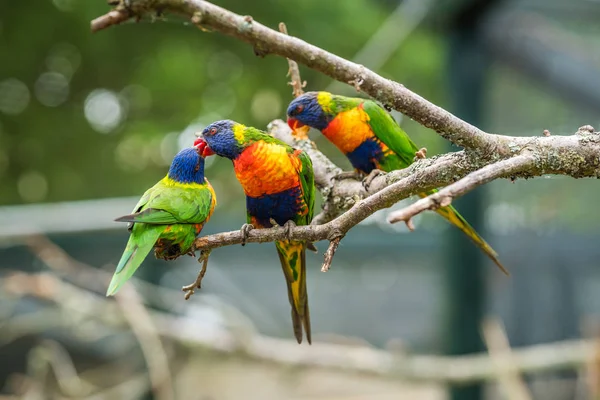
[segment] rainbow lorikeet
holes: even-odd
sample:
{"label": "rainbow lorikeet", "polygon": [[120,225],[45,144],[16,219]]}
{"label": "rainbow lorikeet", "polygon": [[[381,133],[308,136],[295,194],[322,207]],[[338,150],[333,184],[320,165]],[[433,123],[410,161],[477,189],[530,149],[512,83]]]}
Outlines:
{"label": "rainbow lorikeet", "polygon": [[[314,179],[311,158],[304,152],[293,148],[279,140],[257,129],[228,120],[223,120],[211,124],[203,130],[202,135],[194,144],[204,148],[203,155],[215,154],[232,160],[235,173],[246,194],[247,222],[243,230],[248,227],[267,228],[277,225],[281,226],[308,225],[312,221],[315,196]],[[302,342],[302,327],[304,329],[308,343],[311,344],[311,330],[306,281],[306,268],[305,249],[311,245],[302,241],[282,240],[275,243],[287,284],[294,333],[298,343]]]}
{"label": "rainbow lorikeet", "polygon": [[[346,155],[356,172],[367,175],[378,170],[387,172],[405,168],[413,163],[415,155],[419,149],[386,110],[372,100],[346,97],[325,92],[307,92],[292,101],[287,110],[288,124],[294,130],[307,126],[320,130],[324,136]],[[451,205],[439,208],[435,211],[465,233],[479,248],[485,252],[502,271],[508,275],[507,271],[500,262],[497,254],[490,246]],[[419,193],[419,197],[425,197],[437,191],[433,190],[426,193]]]}
{"label": "rainbow lorikeet", "polygon": [[216,204],[216,195],[211,185],[204,175],[204,159],[197,147],[182,149],[174,158],[167,175],[152,187],[146,191],[134,208],[132,214],[117,218],[116,221],[129,223],[130,236],[124,252],[118,264],[107,291],[107,296],[114,295],[119,289],[134,273],[153,248],[157,259],[172,260],[184,254],[193,254],[192,246],[196,237],[210,218]]}

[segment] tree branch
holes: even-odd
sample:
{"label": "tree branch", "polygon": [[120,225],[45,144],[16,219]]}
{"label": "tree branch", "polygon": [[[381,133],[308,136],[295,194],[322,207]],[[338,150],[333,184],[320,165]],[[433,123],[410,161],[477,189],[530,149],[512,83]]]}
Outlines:
{"label": "tree branch", "polygon": [[[356,179],[333,180],[342,171],[322,154],[307,137],[293,137],[286,124],[279,120],[272,122],[270,126],[271,133],[290,144],[307,152],[312,159],[316,184],[324,199],[323,212],[314,218],[313,225],[296,227],[290,231],[281,227],[251,230],[246,242],[266,242],[290,238],[296,240],[314,241],[325,240],[338,242],[351,228],[373,213],[415,193],[453,184],[437,194],[420,201],[393,216],[394,220],[405,219],[422,211],[445,203],[490,180],[509,175],[513,178],[540,176],[546,174],[561,174],[576,177],[600,177],[600,135],[589,125],[583,126],[572,136],[514,137],[488,134],[458,118],[407,89],[400,84],[383,78],[372,71],[298,39],[271,29],[255,21],[249,16],[241,16],[203,0],[121,0],[115,11],[122,13],[117,17],[110,13],[91,22],[93,32],[121,22],[125,15],[138,18],[149,12],[172,12],[191,19],[193,23],[204,30],[208,28],[239,39],[252,45],[257,55],[276,54],[301,63],[335,79],[355,86],[381,102],[398,110],[456,144],[463,146],[467,150],[428,159],[419,159],[409,167],[376,177],[366,190]],[[206,250],[223,246],[242,243],[243,238],[239,230],[198,238],[195,243],[197,249]],[[329,257],[324,264],[324,269],[328,268]],[[329,256],[336,248],[330,247]]]}
{"label": "tree branch", "polygon": [[[569,175],[575,177],[600,177],[600,134],[579,131],[573,136],[564,136],[512,138],[511,147],[525,153],[498,163],[495,156],[483,156],[479,158],[464,152],[458,152],[428,159],[420,159],[407,168],[376,177],[367,192],[357,180],[346,180],[320,187],[321,191],[326,193],[330,211],[334,214],[340,213],[352,203],[350,209],[326,224],[294,227],[289,234],[286,228],[255,229],[249,232],[246,242],[261,243],[289,239],[314,242],[322,240],[332,241],[342,237],[353,227],[375,212],[388,207],[405,198],[416,193],[447,185],[459,181],[438,193],[438,202],[444,197],[452,199],[479,185],[499,177],[526,178],[543,175],[548,173]],[[242,243],[243,237],[240,230],[199,237],[195,243],[197,249],[202,250]],[[316,178],[324,185],[331,181],[331,173],[324,163],[314,161]],[[417,202],[407,208],[420,212],[430,207],[434,201],[429,197]],[[312,150],[317,160],[327,160],[317,149]],[[458,180],[472,172],[474,174],[463,181]],[[282,129],[285,124],[281,121],[275,125]],[[292,140],[297,143],[302,141]]]}
{"label": "tree branch", "polygon": [[[204,0],[127,0],[128,6],[118,6],[117,10],[126,10],[129,18],[140,17],[149,12],[171,12],[188,18],[201,29],[208,28],[239,39],[252,45],[256,54],[260,56],[275,54],[294,60],[333,78],[363,91],[387,106],[394,108],[423,125],[436,131],[443,137],[458,145],[466,148],[490,151],[501,151],[495,148],[497,143],[493,136],[466,122],[430,102],[396,82],[386,79],[365,67],[342,58],[299,39],[273,30],[255,21],[249,16],[241,16]],[[118,18],[110,18],[110,13],[91,22],[91,31],[96,32],[121,22],[123,15]]]}
{"label": "tree branch", "polygon": [[391,213],[388,218],[388,222],[395,223],[402,221],[406,222],[418,214],[426,210],[433,210],[450,205],[453,200],[482,185],[498,178],[505,178],[510,176],[515,173],[521,172],[534,165],[535,161],[534,157],[524,154],[488,165],[479,170],[475,171],[453,184],[396,212]]}

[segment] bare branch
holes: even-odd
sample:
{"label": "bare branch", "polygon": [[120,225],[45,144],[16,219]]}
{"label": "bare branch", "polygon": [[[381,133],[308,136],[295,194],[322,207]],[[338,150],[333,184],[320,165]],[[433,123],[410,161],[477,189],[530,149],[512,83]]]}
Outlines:
{"label": "bare branch", "polygon": [[327,272],[329,269],[336,251],[342,238],[343,237],[338,237],[332,240],[331,240],[328,248],[326,252],[325,253],[325,259],[321,269],[321,272]]}
{"label": "bare branch", "polygon": [[126,284],[116,296],[117,303],[120,307],[124,316],[131,328],[139,343],[146,362],[155,397],[161,400],[169,400],[174,398],[173,385],[169,368],[169,360],[153,321],[139,294],[131,284]]}
{"label": "bare branch", "polygon": [[531,400],[532,398],[525,384],[517,372],[517,368],[503,325],[499,319],[488,317],[484,322],[482,328],[483,336],[490,355],[491,362],[495,364],[498,380],[505,392],[506,398],[513,400]]}
{"label": "bare branch", "polygon": [[202,264],[201,269],[196,279],[192,284],[188,285],[182,287],[182,289],[185,293],[185,300],[187,300],[195,293],[195,289],[201,289],[201,284],[207,270],[207,266],[211,250],[202,250],[198,262]]}
{"label": "bare branch", "polygon": [[[291,79],[291,82],[288,83],[293,87],[293,92],[294,97],[300,96],[304,93],[303,89],[306,85],[306,81],[302,81],[301,78],[298,65],[293,59],[287,58],[289,66],[288,75]],[[284,34],[288,35],[286,24],[282,22],[279,25],[279,31]]]}
{"label": "bare branch", "polygon": [[93,20],[91,23],[91,28],[92,32],[96,32],[100,30],[104,29],[110,26],[119,24],[126,21],[132,17],[126,10],[113,10],[106,14]]}
{"label": "bare branch", "polygon": [[498,178],[507,177],[517,172],[521,172],[534,165],[535,159],[530,155],[520,155],[487,166],[468,175],[455,183],[392,214],[388,218],[388,222],[392,223],[396,223],[400,221],[408,221],[418,214],[426,210],[433,210],[450,205],[454,199],[463,195],[479,186]]}
{"label": "bare branch", "polygon": [[[349,210],[333,220],[322,225],[299,226],[292,229],[289,238],[296,240],[310,241],[331,240],[345,235],[350,229],[376,211],[386,208],[407,197],[416,193],[447,185],[473,172],[478,171],[463,181],[459,181],[442,190],[436,194],[433,201],[430,197],[421,200],[401,211],[400,219],[395,215],[394,220],[402,220],[407,216],[412,216],[435,205],[443,205],[479,185],[499,177],[527,177],[540,176],[548,173],[565,174],[577,177],[589,176],[594,177],[600,175],[600,135],[587,133],[581,135],[526,138],[513,138],[512,146],[525,153],[493,164],[494,157],[475,158],[463,151],[417,161],[407,168],[389,173],[374,179],[367,193],[359,182],[354,180],[345,180],[321,189],[328,193],[328,202],[334,215],[348,208],[348,203],[353,204]],[[242,243],[243,237],[239,230],[197,238],[195,245],[197,249],[209,249]],[[288,230],[280,227],[267,229],[255,229],[249,232],[246,242],[263,243],[288,238]],[[315,168],[324,175],[319,177],[324,180],[330,176],[326,168]]]}
{"label": "bare branch", "polygon": [[[204,0],[128,0],[130,17],[139,17],[151,10],[179,14],[186,17],[199,27],[211,29],[244,41],[252,45],[256,54],[262,56],[272,53],[294,60],[337,80],[351,85],[383,103],[401,112],[421,124],[438,132],[441,136],[460,146],[468,148],[502,151],[496,148],[497,143],[493,136],[460,119],[449,112],[433,104],[400,84],[387,79],[361,65],[351,62],[299,39],[273,30],[255,21],[249,16],[241,16]],[[123,21],[107,18],[110,13],[92,22],[92,30],[97,31]],[[98,20],[106,21],[99,25]]]}

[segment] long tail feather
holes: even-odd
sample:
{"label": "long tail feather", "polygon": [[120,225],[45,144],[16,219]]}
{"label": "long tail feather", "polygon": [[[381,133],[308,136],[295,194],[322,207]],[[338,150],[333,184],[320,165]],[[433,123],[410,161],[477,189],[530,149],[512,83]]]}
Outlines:
{"label": "long tail feather", "polygon": [[298,343],[302,343],[304,329],[308,343],[311,344],[311,328],[306,283],[306,272],[305,245],[303,242],[289,241],[278,241],[276,245],[281,264],[287,282],[289,300],[291,307],[291,314],[293,325],[294,333]]}
{"label": "long tail feather", "polygon": [[[497,266],[500,270],[508,276],[510,274],[507,269],[503,266],[498,257],[498,254],[493,249],[457,211],[452,205],[439,208],[435,211],[439,214],[469,237]],[[420,193],[419,197],[425,197],[436,192],[435,189],[427,193]]]}
{"label": "long tail feather", "polygon": [[162,227],[152,227],[146,226],[143,231],[135,231],[130,236],[125,250],[121,258],[110,283],[106,295],[111,296],[115,294],[120,288],[134,273],[142,263],[154,246],[162,231]]}

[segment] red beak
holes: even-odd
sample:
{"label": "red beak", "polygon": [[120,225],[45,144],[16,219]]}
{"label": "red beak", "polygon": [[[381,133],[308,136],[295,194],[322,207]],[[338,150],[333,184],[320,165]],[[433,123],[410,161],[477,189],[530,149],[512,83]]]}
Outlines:
{"label": "red beak", "polygon": [[290,117],[288,117],[287,122],[289,127],[294,131],[297,129],[302,127],[306,125],[302,123],[298,120]]}
{"label": "red beak", "polygon": [[215,154],[210,148],[207,143],[203,138],[199,138],[194,141],[194,147],[196,147],[197,148],[199,153],[202,157],[206,157]]}

